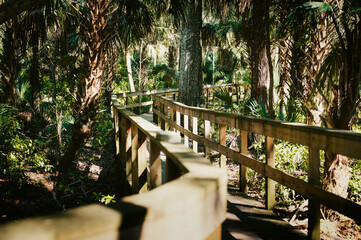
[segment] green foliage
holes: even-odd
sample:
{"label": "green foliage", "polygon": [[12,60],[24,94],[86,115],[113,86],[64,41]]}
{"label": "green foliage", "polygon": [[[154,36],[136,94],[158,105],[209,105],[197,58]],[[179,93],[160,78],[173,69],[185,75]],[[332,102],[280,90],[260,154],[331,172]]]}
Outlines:
{"label": "green foliage", "polygon": [[269,119],[270,118],[268,114],[265,106],[263,102],[261,101],[256,101],[255,99],[249,98],[248,98],[245,103],[244,108],[245,113],[256,117],[265,118]]}
{"label": "green foliage", "polygon": [[94,200],[104,204],[106,205],[108,204],[116,201],[115,199],[115,195],[112,196],[108,195],[103,195],[100,191],[100,193],[93,192],[93,196]]}
{"label": "green foliage", "polygon": [[102,151],[106,148],[106,146],[113,142],[113,122],[111,116],[109,112],[103,110],[97,115],[96,120],[95,127],[94,125],[92,136],[89,142],[90,142],[93,148]]}
{"label": "green foliage", "polygon": [[1,169],[0,176],[16,182],[20,184],[24,181],[23,178],[26,165],[27,166],[44,169],[45,171],[49,171],[53,168],[44,154],[38,151],[42,146],[39,141],[33,140],[25,137],[20,130],[20,125],[16,117],[14,108],[8,105],[0,104],[0,147],[1,151],[0,160],[0,167]]}
{"label": "green foliage", "polygon": [[348,187],[348,198],[356,202],[361,202],[361,160],[351,159],[349,161],[349,166],[351,169],[350,179]]}

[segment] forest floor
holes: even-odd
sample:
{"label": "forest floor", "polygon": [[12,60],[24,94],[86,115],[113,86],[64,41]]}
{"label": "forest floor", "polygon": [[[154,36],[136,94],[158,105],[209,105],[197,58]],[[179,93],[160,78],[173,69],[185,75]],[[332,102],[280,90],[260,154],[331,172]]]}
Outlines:
{"label": "forest floor", "polygon": [[[28,217],[40,216],[59,212],[82,205],[108,200],[110,201],[115,200],[115,187],[113,183],[115,174],[114,169],[114,158],[113,151],[109,150],[102,154],[93,149],[89,146],[85,146],[81,151],[77,160],[70,171],[67,177],[60,180],[54,173],[38,172],[32,171],[29,167],[25,174],[26,179],[25,183],[19,186],[15,183],[0,178],[0,223],[11,222]],[[345,217],[339,217],[336,221],[321,219],[322,239],[361,239],[361,228],[352,220]],[[275,210],[276,214],[295,227],[303,231],[307,231],[307,201],[295,201],[291,202],[278,204]],[[248,195],[263,203],[265,202],[261,176],[254,176],[252,179],[253,184],[250,186]],[[239,168],[238,164],[231,163],[227,165],[228,175],[228,184],[235,187],[238,183],[238,174]],[[295,198],[301,198],[299,195]]]}

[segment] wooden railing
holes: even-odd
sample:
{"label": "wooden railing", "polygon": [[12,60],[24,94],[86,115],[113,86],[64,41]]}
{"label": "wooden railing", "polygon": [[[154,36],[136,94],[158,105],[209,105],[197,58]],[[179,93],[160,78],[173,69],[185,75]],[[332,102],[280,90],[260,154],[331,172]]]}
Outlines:
{"label": "wooden railing", "polygon": [[[123,198],[118,202],[110,206],[90,205],[78,208],[50,216],[33,218],[0,226],[0,239],[8,240],[23,239],[149,239],[195,239],[221,239],[221,225],[226,216],[226,193],[227,189],[226,172],[218,168],[213,167],[207,160],[199,156],[180,142],[180,136],[175,133],[168,133],[151,123],[125,109],[114,99],[113,104],[116,150],[117,183],[123,195],[134,194]],[[161,152],[165,155],[166,161],[162,163]],[[166,184],[162,184],[162,177],[165,173]],[[147,158],[147,149],[149,149],[149,158]],[[166,168],[161,170],[164,163]]]}
{"label": "wooden railing", "polygon": [[[137,113],[142,113],[141,108],[147,106],[152,106],[153,102],[154,96],[164,96],[173,98],[175,101],[178,94],[178,88],[171,88],[167,89],[161,89],[140,91],[115,94],[112,96],[116,96],[118,102],[122,108],[131,109],[136,109]],[[206,105],[210,102],[215,99],[214,90],[224,88],[228,89],[230,95],[234,98],[237,103],[241,101],[241,90],[242,84],[232,83],[233,84],[210,85],[206,85],[203,87],[204,91],[204,94]],[[151,111],[151,107],[149,110]]]}
{"label": "wooden railing", "polygon": [[[275,206],[275,181],[292,189],[309,199],[309,236],[313,239],[320,239],[320,203],[360,222],[361,222],[361,205],[336,195],[321,188],[320,179],[320,150],[340,154],[361,160],[361,134],[338,130],[310,126],[302,124],[284,122],[257,118],[187,106],[164,97],[156,96],[154,102],[153,111],[157,116],[158,123],[164,130],[173,129],[184,134],[184,144],[188,146],[189,138],[193,140],[193,150],[197,151],[198,142],[206,147],[206,153],[213,149],[221,154],[221,168],[226,165],[226,157],[240,164],[240,191],[246,191],[247,181],[247,168],[252,168],[266,177],[266,206],[269,210]],[[279,170],[275,169],[275,153],[274,149],[275,139],[285,140],[294,143],[309,146],[309,167],[308,176],[309,182],[306,182]],[[264,135],[266,139],[266,163],[250,157],[247,151],[247,136],[249,132]],[[227,127],[239,131],[240,141],[238,145],[239,152],[228,148],[225,140]],[[210,129],[211,123],[219,125],[219,141],[213,141],[210,136]],[[200,121],[205,132],[201,136],[198,132]],[[192,123],[192,131],[190,131],[190,123]]]}

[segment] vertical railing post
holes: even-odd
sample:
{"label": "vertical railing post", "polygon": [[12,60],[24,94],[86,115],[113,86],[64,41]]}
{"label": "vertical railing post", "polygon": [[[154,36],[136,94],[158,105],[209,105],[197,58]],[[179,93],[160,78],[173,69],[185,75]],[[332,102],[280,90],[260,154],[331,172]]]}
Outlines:
{"label": "vertical railing post", "polygon": [[138,174],[137,172],[139,188],[138,189],[139,192],[145,192],[148,190],[147,185],[147,158],[146,160],[147,146],[146,135],[141,131],[138,130]]}
{"label": "vertical railing post", "polygon": [[[196,117],[192,117],[192,132],[197,135],[198,133],[198,118]],[[198,142],[197,142],[194,140],[192,140],[193,147],[193,151],[196,153],[198,153]]]}
{"label": "vertical railing post", "polygon": [[139,192],[139,180],[138,173],[139,169],[138,162],[138,152],[139,140],[138,129],[136,125],[135,124],[131,124],[131,133],[132,139],[131,150],[132,154],[131,159],[131,163],[132,189],[132,193],[135,194]]}
{"label": "vertical railing post", "polygon": [[[189,119],[188,115],[183,115],[184,117],[184,128],[185,130],[189,130]],[[189,147],[189,137],[184,134],[184,145],[187,147]]]}
{"label": "vertical railing post", "polygon": [[[248,179],[248,169],[247,167],[243,165],[239,165],[240,170],[239,173],[240,174],[239,179],[239,183],[240,191],[244,193],[247,193],[248,191],[247,183]],[[246,131],[242,130],[240,130],[239,147],[240,153],[246,155],[248,154],[248,134]]]}
{"label": "vertical railing post", "polygon": [[162,183],[162,170],[161,165],[160,150],[158,146],[155,142],[151,141],[150,142],[150,154],[149,158],[150,170],[150,188],[153,189],[161,185]]}
{"label": "vertical railing post", "polygon": [[[181,176],[181,172],[177,166],[172,160],[167,157],[166,160],[166,181],[168,182],[176,179]],[[181,138],[177,133],[173,132],[158,132],[156,138],[160,141],[164,141],[168,142],[177,143],[181,144]]]}
{"label": "vertical railing post", "polygon": [[125,117],[120,114],[119,113],[120,121],[120,131],[121,129],[120,136],[120,166],[119,172],[122,191],[122,194],[120,195],[124,196],[129,195],[131,192],[130,185],[131,187],[131,178],[130,180],[131,172],[131,162],[130,164],[131,158],[131,125],[129,120]]}
{"label": "vertical railing post", "polygon": [[158,105],[158,101],[157,103],[155,96],[154,98],[152,94],[151,97],[152,101],[153,99],[153,110],[152,108],[153,112],[153,121],[157,126],[159,122],[158,120],[159,118],[158,116],[155,112],[154,110],[158,110],[159,111]]}
{"label": "vertical railing post", "polygon": [[[219,133],[220,141],[220,145],[225,146],[226,146],[226,126],[220,124],[219,127]],[[220,155],[220,166],[222,169],[226,169],[226,156],[221,154]]]}
{"label": "vertical railing post", "polygon": [[[164,130],[165,130],[165,121],[162,117],[160,122],[160,125],[161,129]],[[165,106],[165,104],[161,103],[160,104],[160,112],[164,114],[165,116],[165,110],[164,112]],[[158,124],[159,126],[159,123]]]}
{"label": "vertical railing post", "polygon": [[239,88],[238,84],[235,85],[236,89],[236,96],[237,106],[239,104],[240,100],[239,92]]}
{"label": "vertical railing post", "polygon": [[[181,126],[181,116],[180,112],[176,111],[176,122],[177,126]],[[179,134],[180,134],[180,131],[177,130],[176,132]]]}
{"label": "vertical railing post", "polygon": [[[153,95],[150,95],[150,101],[152,102],[152,106],[151,104],[150,107],[149,112],[153,112],[154,102]],[[154,114],[152,115],[154,116]],[[153,118],[154,121],[154,117]]]}
{"label": "vertical railing post", "polygon": [[[210,121],[208,120],[204,120],[204,131],[205,137],[206,139],[210,139]],[[210,149],[209,147],[205,147],[205,155],[208,160],[210,160]]]}
{"label": "vertical railing post", "polygon": [[[168,107],[166,104],[163,104],[163,113],[165,116],[165,118],[168,118],[169,114]],[[169,130],[169,126],[168,122],[164,120],[164,126],[163,130],[167,131]]]}
{"label": "vertical railing post", "polygon": [[[276,182],[270,178],[266,178],[266,208],[271,211],[274,207],[276,203],[275,196],[275,186]],[[267,136],[266,137],[266,164],[269,166],[274,168],[275,166],[274,147],[275,139]]]}
{"label": "vertical railing post", "polygon": [[[138,104],[141,104],[141,101],[142,95],[139,95],[138,98]],[[141,112],[141,106],[139,106],[138,109],[138,113],[140,116]]]}
{"label": "vertical railing post", "polygon": [[[309,220],[308,227],[308,239],[317,240],[321,239],[320,238],[320,220],[321,216],[320,209],[320,204],[317,200],[313,200],[309,199],[308,216]],[[317,186],[321,186],[320,181],[320,153],[319,149],[309,148],[309,183],[314,185]]]}
{"label": "vertical railing post", "polygon": [[[169,110],[170,115],[170,119],[173,123],[174,121],[174,112],[173,108],[170,107]],[[169,125],[169,130],[171,131],[175,130],[174,129],[172,125]]]}
{"label": "vertical railing post", "polygon": [[120,154],[120,128],[120,124],[119,113],[113,101],[112,111],[113,115],[114,127],[115,147],[115,157],[116,177],[116,185],[117,193],[121,195],[122,195],[122,192],[124,185],[122,181],[122,177],[125,175],[124,170],[122,171],[121,157]]}
{"label": "vertical railing post", "polygon": [[206,92],[206,107],[210,106],[209,105],[209,90],[207,87]]}

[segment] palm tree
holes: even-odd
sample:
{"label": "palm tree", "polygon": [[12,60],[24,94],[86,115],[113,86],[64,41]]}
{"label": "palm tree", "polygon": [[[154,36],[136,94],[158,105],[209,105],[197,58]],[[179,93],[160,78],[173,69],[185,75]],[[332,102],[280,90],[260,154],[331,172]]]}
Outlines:
{"label": "palm tree", "polygon": [[84,45],[83,52],[83,58],[82,65],[83,73],[79,75],[77,82],[77,88],[75,112],[75,120],[72,129],[72,137],[65,154],[59,164],[59,170],[66,173],[78,150],[90,136],[92,131],[99,106],[99,98],[103,81],[104,68],[106,52],[105,46],[113,39],[114,35],[110,27],[110,13],[112,10],[112,0],[88,0],[81,4],[74,6],[74,11],[79,18],[79,33]]}

